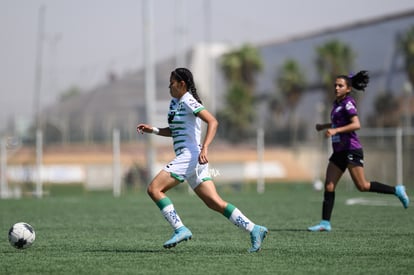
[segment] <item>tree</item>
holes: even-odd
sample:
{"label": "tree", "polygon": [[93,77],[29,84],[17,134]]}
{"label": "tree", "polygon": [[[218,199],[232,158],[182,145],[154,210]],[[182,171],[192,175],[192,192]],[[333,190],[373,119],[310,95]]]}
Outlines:
{"label": "tree", "polygon": [[394,127],[398,126],[399,122],[399,104],[397,99],[393,95],[391,91],[385,91],[376,96],[373,106],[374,107],[373,114],[368,117],[368,124],[372,127],[377,127],[381,128],[386,127]]}
{"label": "tree", "polygon": [[288,126],[292,133],[292,144],[295,145],[297,140],[298,122],[296,118],[296,108],[301,98],[305,88],[306,84],[306,79],[305,75],[301,69],[299,64],[293,59],[287,59],[282,65],[280,71],[275,80],[277,89],[283,97],[285,104],[286,110],[288,113]]}
{"label": "tree", "polygon": [[81,94],[81,89],[75,86],[71,86],[71,87],[63,92],[60,96],[60,102],[63,102],[69,99],[77,96]]}
{"label": "tree", "polygon": [[218,113],[219,119],[225,134],[227,138],[231,141],[235,142],[239,142],[243,140],[245,136],[250,134],[251,124],[254,118],[253,98],[251,93],[247,90],[245,86],[239,82],[233,82],[229,88],[225,97],[226,104],[226,108]]}
{"label": "tree", "polygon": [[329,108],[326,108],[326,106],[330,106],[335,98],[333,84],[337,76],[351,72],[356,55],[353,51],[351,47],[345,44],[338,40],[334,39],[316,48],[317,57],[316,60],[316,64],[317,70],[321,78],[321,82],[322,86],[325,91],[324,114],[324,118],[328,117]]}
{"label": "tree", "polygon": [[404,57],[405,69],[409,80],[413,88],[414,86],[414,26],[412,26],[406,33],[401,36],[398,42],[399,45],[398,45]]}
{"label": "tree", "polygon": [[251,135],[251,125],[255,116],[253,105],[253,94],[255,87],[255,76],[262,69],[263,64],[257,49],[247,44],[240,48],[224,55],[221,63],[221,67],[228,84],[227,94],[225,100],[226,105],[224,109],[217,113],[226,135],[232,142],[239,142],[243,140],[245,136]]}
{"label": "tree", "polygon": [[[414,26],[412,26],[407,32],[400,36],[399,47],[404,57],[405,69],[407,75],[410,83],[411,84],[407,96],[409,98],[405,99],[408,104],[406,107],[408,110],[406,114],[407,118],[407,123],[411,128],[412,124],[411,120],[412,116],[411,102],[412,92],[412,87],[414,87]],[[405,143],[404,141],[405,146],[404,150],[408,151],[413,141],[413,137],[406,136]],[[408,164],[412,163],[412,154],[408,154],[408,159],[404,160],[404,163],[408,163]],[[410,166],[407,170],[411,172],[411,177],[413,174],[412,170]]]}
{"label": "tree", "polygon": [[255,85],[255,77],[256,73],[261,71],[263,67],[263,63],[260,57],[258,50],[249,44],[245,44],[239,49],[228,53],[223,56],[222,62],[221,66],[224,73],[226,79],[231,83],[238,82],[242,83],[247,86],[248,89],[251,93],[254,89]]}

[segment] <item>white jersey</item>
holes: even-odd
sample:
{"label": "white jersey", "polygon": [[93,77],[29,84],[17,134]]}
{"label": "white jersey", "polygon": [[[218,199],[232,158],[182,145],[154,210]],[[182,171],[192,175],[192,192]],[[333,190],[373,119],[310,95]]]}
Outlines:
{"label": "white jersey", "polygon": [[180,154],[182,150],[186,148],[193,152],[195,151],[200,152],[201,126],[201,119],[196,114],[205,109],[205,107],[201,104],[192,96],[190,92],[186,92],[180,99],[173,98],[170,103],[168,117],[168,124],[172,134],[174,150],[177,156]]}

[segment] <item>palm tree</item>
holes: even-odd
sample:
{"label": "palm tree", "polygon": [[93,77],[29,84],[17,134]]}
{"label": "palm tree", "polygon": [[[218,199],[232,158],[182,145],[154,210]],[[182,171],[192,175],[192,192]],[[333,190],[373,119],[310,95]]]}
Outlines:
{"label": "palm tree", "polygon": [[297,140],[297,135],[298,123],[296,120],[296,107],[300,100],[306,85],[306,80],[305,75],[299,65],[295,60],[291,59],[287,59],[281,66],[280,72],[275,80],[277,89],[280,92],[284,99],[285,105],[289,111],[288,122],[289,126],[292,131],[292,144],[295,145]]}
{"label": "palm tree", "polygon": [[398,40],[399,47],[404,57],[405,63],[405,69],[409,80],[412,86],[414,86],[414,26],[412,26],[406,33],[401,36],[400,37],[399,42]]}
{"label": "palm tree", "polygon": [[224,75],[229,84],[226,99],[226,108],[217,114],[223,123],[230,139],[236,142],[243,140],[244,136],[251,134],[251,124],[254,119],[253,94],[255,87],[255,77],[258,72],[262,70],[263,64],[257,49],[247,44],[238,49],[224,55],[221,64]]}
{"label": "palm tree", "polygon": [[251,91],[254,89],[255,83],[255,76],[257,72],[261,71],[263,67],[263,63],[260,57],[258,50],[249,44],[245,44],[240,48],[234,51],[224,54],[221,65],[223,71],[226,79],[230,82],[240,82],[247,86]]}
{"label": "palm tree", "polygon": [[378,94],[375,99],[373,105],[374,109],[372,115],[368,117],[368,124],[372,127],[377,127],[381,128],[386,127],[397,127],[399,123],[398,105],[398,101],[395,97],[391,91],[385,91]]}
{"label": "palm tree", "polygon": [[226,107],[218,113],[218,116],[223,129],[227,137],[230,141],[237,142],[243,141],[245,137],[251,134],[251,125],[254,118],[253,97],[251,93],[246,89],[246,87],[239,82],[234,82],[228,89],[227,93],[225,97]]}
{"label": "palm tree", "polygon": [[[400,36],[399,47],[404,57],[405,63],[405,70],[407,74],[410,84],[411,82],[411,87],[414,87],[414,26],[412,26],[407,32]],[[408,103],[407,107],[409,111],[406,112],[408,125],[411,127],[412,125],[411,119],[412,117],[411,106],[412,90],[409,90],[408,98],[406,99]],[[406,136],[405,145],[405,150],[409,150],[413,141],[413,137]],[[408,154],[408,159],[404,160],[404,163],[408,163],[408,164],[412,163],[412,154]],[[411,167],[408,167],[407,171],[412,171]],[[411,172],[411,176],[413,176],[414,172]]]}
{"label": "palm tree", "polygon": [[[333,86],[336,76],[349,73],[353,67],[354,59],[356,56],[351,47],[345,44],[338,40],[334,39],[316,48],[317,57],[316,62],[317,69],[321,78],[321,84],[325,91],[325,102],[324,106],[330,106],[330,105],[334,99]],[[324,108],[324,118],[328,117],[328,108]]]}

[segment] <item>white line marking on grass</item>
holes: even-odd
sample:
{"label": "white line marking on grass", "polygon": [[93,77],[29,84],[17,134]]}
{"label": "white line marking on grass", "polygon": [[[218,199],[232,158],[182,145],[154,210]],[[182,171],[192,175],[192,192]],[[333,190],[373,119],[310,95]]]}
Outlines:
{"label": "white line marking on grass", "polygon": [[378,199],[358,198],[349,198],[351,199],[347,199],[345,203],[347,205],[361,205],[380,206],[401,206],[401,205],[398,201],[382,200]]}

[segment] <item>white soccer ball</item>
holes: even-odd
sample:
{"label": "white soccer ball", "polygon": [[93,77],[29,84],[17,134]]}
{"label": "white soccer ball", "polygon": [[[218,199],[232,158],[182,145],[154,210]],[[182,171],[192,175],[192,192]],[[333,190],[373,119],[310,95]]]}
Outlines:
{"label": "white soccer ball", "polygon": [[318,179],[313,182],[313,186],[314,190],[319,191],[321,191],[323,189],[324,185],[322,181]]}
{"label": "white soccer ball", "polygon": [[30,224],[24,222],[20,222],[15,224],[11,227],[9,231],[8,236],[9,241],[12,246],[18,249],[23,249],[27,248],[31,246],[35,240],[35,232],[33,228]]}

